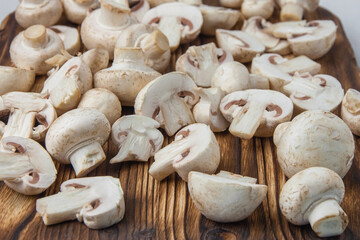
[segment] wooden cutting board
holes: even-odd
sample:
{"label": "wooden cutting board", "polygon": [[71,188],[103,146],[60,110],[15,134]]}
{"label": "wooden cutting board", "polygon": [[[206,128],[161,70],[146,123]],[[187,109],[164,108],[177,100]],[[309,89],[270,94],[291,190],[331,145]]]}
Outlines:
{"label": "wooden cutting board", "polygon": [[[207,219],[200,214],[194,205],[187,190],[187,185],[175,173],[160,183],[154,180],[148,173],[149,167],[153,160],[148,163],[141,163],[133,162],[111,165],[106,161],[88,176],[99,176],[108,175],[120,178],[121,184],[125,194],[126,213],[124,219],[118,224],[103,230],[90,230],[83,224],[76,221],[67,222],[51,226],[44,226],[41,217],[35,212],[35,201],[39,198],[57,193],[62,182],[75,176],[70,165],[61,165],[57,162],[58,176],[56,182],[43,194],[36,196],[25,196],[17,193],[10,189],[1,181],[0,186],[0,239],[155,239],[318,239],[309,225],[300,227],[289,224],[281,214],[278,203],[280,191],[286,179],[277,162],[276,155],[276,149],[271,138],[256,138],[247,141],[243,141],[226,132],[216,134],[221,150],[221,162],[218,170],[225,170],[257,178],[259,183],[268,185],[268,194],[264,201],[249,218],[240,222],[224,224],[214,222]],[[335,45],[329,53],[318,61],[322,66],[322,73],[329,74],[340,80],[345,90],[351,87],[360,90],[360,78],[352,48],[345,34],[339,19],[325,9],[320,8],[306,19],[332,19],[338,26],[337,39]],[[344,179],[346,188],[346,192],[342,207],[348,215],[350,222],[348,227],[339,239],[360,239],[360,173],[359,158],[360,140],[356,137],[356,151],[353,165]],[[9,55],[9,47],[12,40],[22,29],[17,25],[13,13],[3,21],[0,30],[0,65],[12,65]],[[184,45],[176,51],[171,60],[171,70],[175,69],[175,61],[190,45]],[[108,143],[104,146],[109,160],[115,155],[117,149],[112,143]],[[39,77],[32,91],[40,91],[45,77]],[[201,37],[192,43],[198,45],[214,40],[210,38]],[[132,113],[132,109],[126,108],[123,113],[128,114]],[[164,144],[171,142],[172,138],[166,138]]]}

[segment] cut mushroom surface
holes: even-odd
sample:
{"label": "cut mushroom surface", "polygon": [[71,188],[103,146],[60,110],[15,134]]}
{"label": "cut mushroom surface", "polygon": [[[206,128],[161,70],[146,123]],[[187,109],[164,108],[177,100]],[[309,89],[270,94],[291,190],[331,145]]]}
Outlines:
{"label": "cut mushroom surface", "polygon": [[0,96],[6,93],[14,91],[19,91],[26,92],[30,91],[35,81],[35,73],[33,70],[29,70],[17,68],[6,66],[0,66],[0,85],[1,87],[0,92]]}
{"label": "cut mushroom surface", "polygon": [[132,16],[139,22],[141,22],[143,17],[150,8],[150,5],[148,1],[146,0],[129,0],[129,6],[131,10],[131,16]]}
{"label": "cut mushroom surface", "polygon": [[242,14],[243,14],[245,18],[249,18],[258,16],[267,19],[272,16],[272,15],[274,11],[274,1],[272,0],[244,0],[241,7]]}
{"label": "cut mushroom surface", "polygon": [[83,53],[80,57],[90,68],[93,75],[99,71],[107,67],[108,67],[109,61],[109,54],[107,50],[103,48],[94,48]]}
{"label": "cut mushroom surface", "polygon": [[63,5],[64,9],[64,12],[68,20],[72,22],[77,24],[81,24],[87,15],[87,14],[96,9],[100,7],[100,3],[99,0],[62,0]]}
{"label": "cut mushroom surface", "polygon": [[54,31],[60,38],[63,42],[65,50],[72,55],[76,55],[80,50],[81,44],[80,35],[77,29],[75,28],[62,25],[54,25],[56,26],[51,26],[50,29]]}
{"label": "cut mushroom surface", "polygon": [[360,114],[359,116],[360,110],[360,92],[354,89],[349,89],[346,93],[344,98],[343,98],[341,110],[341,116],[344,121],[355,135],[360,136]]}
{"label": "cut mushroom surface", "polygon": [[220,173],[213,175],[192,171],[189,175],[188,187],[192,200],[199,211],[209,219],[218,222],[233,222],[240,221],[250,216],[262,202],[266,196],[267,192],[267,186],[258,184],[256,184],[256,179],[243,176],[224,171],[220,171]]}
{"label": "cut mushroom surface", "polygon": [[108,176],[104,176],[102,177],[93,177],[74,179],[68,180],[62,183],[60,188],[60,192],[54,195],[41,198],[36,201],[36,210],[42,218],[45,225],[50,225],[76,219],[92,229],[100,229],[109,227],[119,222],[123,219],[125,212],[125,207],[124,194],[119,179]]}
{"label": "cut mushroom surface", "polygon": [[311,12],[315,11],[319,4],[319,0],[277,0],[278,5],[281,7],[280,20],[283,21],[297,21],[301,20],[305,11],[307,11]]}
{"label": "cut mushroom surface", "polygon": [[160,181],[176,171],[184,181],[188,181],[188,175],[190,171],[197,171],[211,174],[215,172],[220,162],[220,150],[214,134],[207,125],[200,123],[192,124],[180,130],[176,135],[174,141],[157,152],[154,157],[155,161],[150,167],[149,172],[156,180]]}

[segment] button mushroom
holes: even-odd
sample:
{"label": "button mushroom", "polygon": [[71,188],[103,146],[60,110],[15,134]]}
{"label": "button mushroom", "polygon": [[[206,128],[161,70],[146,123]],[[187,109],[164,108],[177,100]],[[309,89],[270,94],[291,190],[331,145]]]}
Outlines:
{"label": "button mushroom", "polygon": [[116,94],[122,104],[126,106],[133,106],[136,96],[145,85],[161,75],[161,74],[149,67],[145,63],[145,57],[141,48],[115,48],[115,56],[112,67],[101,70],[94,75],[94,85],[98,88],[104,88],[109,90]]}
{"label": "button mushroom", "polygon": [[133,161],[133,160],[146,162],[151,157],[158,151],[159,151],[162,146],[164,138],[161,132],[156,129],[160,127],[160,124],[158,122],[148,117],[135,115],[131,115],[127,116],[124,116],[115,122],[112,127],[112,139],[119,149],[118,154],[110,160],[110,163],[117,163],[127,161]]}
{"label": "button mushroom", "polygon": [[163,129],[164,128],[169,136],[173,135],[182,127],[195,122],[191,110],[192,106],[198,102],[199,98],[198,94],[195,91],[196,85],[190,77],[184,73],[177,72],[173,72],[161,76],[146,85],[139,93],[136,98],[134,108],[136,114],[150,117],[158,121]]}
{"label": "button mushroom", "polygon": [[193,171],[189,173],[189,178],[188,187],[192,200],[199,211],[209,219],[218,222],[224,222],[222,223],[240,221],[250,216],[261,203],[266,196],[267,192],[267,186],[256,184],[256,179],[235,174],[229,172],[223,171],[215,175],[211,175]]}
{"label": "button mushroom", "polygon": [[18,192],[27,195],[35,195],[43,192],[55,181],[57,172],[50,156],[44,148],[37,142],[31,139],[13,136],[11,137],[4,137],[0,140],[5,151],[0,151],[0,180],[4,180],[6,185]]}
{"label": "button mushroom", "polygon": [[190,42],[196,38],[199,34],[203,23],[203,18],[201,12],[197,7],[183,3],[179,2],[173,2],[169,3],[162,4],[154,8],[149,10],[142,19],[142,23],[152,25],[158,25],[159,29],[166,35],[169,41],[171,51],[175,51],[181,43],[186,43]]}
{"label": "button mushroom", "polygon": [[109,55],[107,50],[102,48],[96,48],[87,51],[80,56],[80,57],[90,68],[93,75],[99,71],[107,67],[108,67],[109,61]]}
{"label": "button mushroom", "polygon": [[313,111],[307,111],[294,118],[291,123],[280,124],[276,129],[274,135],[274,142],[277,147],[277,157],[280,165],[286,176],[290,177],[300,171],[310,167],[326,167],[336,172],[343,178],[350,168],[353,162],[355,147],[352,133],[347,125],[338,117],[331,113],[318,110]]}
{"label": "button mushroom", "polygon": [[360,92],[354,89],[349,89],[346,93],[344,98],[343,98],[341,110],[341,116],[344,121],[355,135],[360,136],[360,114],[359,116],[360,110]]}
{"label": "button mushroom", "polygon": [[343,182],[339,175],[329,169],[320,167],[314,167],[303,170],[295,175],[286,182],[281,191],[279,202],[281,211],[288,221],[296,225],[305,225],[309,223],[316,234],[320,237],[328,237],[342,234],[348,224],[348,217],[339,204],[340,204],[344,197],[345,191],[345,187]]}
{"label": "button mushroom", "polygon": [[243,13],[244,17],[248,19],[248,18],[255,17],[255,16],[262,17],[266,19],[270,18],[272,16],[274,9],[274,1],[272,0],[244,0],[241,7],[242,15]]}
{"label": "button mushroom", "polygon": [[232,134],[243,139],[251,139],[254,135],[258,137],[268,137],[272,136],[277,125],[283,122],[289,121],[291,119],[293,111],[293,105],[290,99],[283,94],[272,90],[257,90],[251,89],[249,90],[233,92],[223,98],[220,104],[220,109],[225,118],[231,123],[229,130],[231,134]]}
{"label": "button mushroom", "polygon": [[129,0],[129,6],[131,10],[131,16],[132,16],[139,22],[141,22],[142,19],[146,13],[150,8],[149,2],[146,0]]}
{"label": "button mushroom", "polygon": [[61,184],[60,192],[54,195],[41,198],[36,201],[36,210],[42,218],[45,225],[50,225],[76,219],[92,229],[99,229],[108,227],[117,223],[123,219],[125,212],[125,204],[123,191],[119,179],[108,176],[102,177],[93,177],[74,179],[68,180]]}
{"label": "button mushroom", "polygon": [[93,108],[79,108],[67,112],[58,118],[50,127],[46,137],[46,148],[53,158],[54,158],[61,163],[66,164],[71,163],[77,176],[80,177],[85,175],[102,163],[106,158],[102,146],[107,140],[110,134],[111,127],[105,115]]}
{"label": "button mushroom", "polygon": [[72,22],[77,24],[81,24],[89,12],[96,9],[100,7],[99,0],[62,0],[63,5],[64,9],[64,12],[68,20]]}
{"label": "button mushroom", "polygon": [[75,55],[80,51],[81,43],[80,39],[80,35],[77,29],[75,28],[62,25],[54,25],[56,26],[51,26],[50,29],[54,31],[60,38],[63,42],[65,50],[71,55]]}
{"label": "button mushroom", "polygon": [[0,66],[0,85],[1,87],[0,92],[0,96],[5,94],[6,93],[14,91],[19,91],[26,92],[30,91],[35,81],[35,72],[31,70],[29,70],[17,68],[5,66]]}
{"label": "button mushroom", "polygon": [[308,11],[311,12],[315,11],[319,4],[319,0],[277,0],[278,3],[281,8],[281,10],[280,17],[281,21],[298,21],[302,19],[304,11]]}
{"label": "button mushroom", "polygon": [[220,150],[214,134],[207,125],[200,123],[192,124],[182,129],[176,134],[175,139],[172,143],[166,146],[156,153],[154,157],[154,161],[149,170],[150,175],[154,177],[156,180],[160,181],[176,171],[184,181],[188,181],[188,175],[190,171],[197,171],[211,174],[215,172],[220,162]]}

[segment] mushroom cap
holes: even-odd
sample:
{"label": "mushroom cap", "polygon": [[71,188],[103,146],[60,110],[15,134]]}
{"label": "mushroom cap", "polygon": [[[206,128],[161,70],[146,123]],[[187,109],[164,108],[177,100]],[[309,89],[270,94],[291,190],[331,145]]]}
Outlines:
{"label": "mushroom cap", "polygon": [[146,13],[150,9],[150,5],[148,1],[146,0],[129,0],[129,6],[131,10],[131,16],[132,16],[139,22],[141,22],[142,19]]}
{"label": "mushroom cap", "polygon": [[255,16],[250,18],[245,21],[242,27],[242,31],[243,31],[256,38],[264,44],[267,50],[268,49],[274,48],[279,44],[280,40],[280,39],[273,36],[265,30],[268,28],[272,25],[271,23],[266,21],[265,18],[259,16]]}
{"label": "mushroom cap", "polygon": [[248,19],[249,18],[258,16],[267,19],[272,16],[274,9],[274,1],[272,0],[244,0],[241,7],[242,14]]}
{"label": "mushroom cap", "polygon": [[220,0],[220,5],[224,7],[231,8],[240,8],[243,1],[244,0]]}
{"label": "mushroom cap", "polygon": [[353,89],[349,89],[346,93],[344,98],[343,98],[341,110],[341,117],[355,135],[360,136],[360,114],[359,116],[360,110],[360,94],[357,90]]}
{"label": "mushroom cap", "polygon": [[308,217],[315,203],[327,199],[335,199],[340,205],[345,193],[345,186],[340,176],[330,169],[321,167],[311,167],[299,172],[288,180],[282,188],[279,199],[280,208],[283,215],[292,223],[298,225],[303,225],[308,224]]}
{"label": "mushroom cap", "polygon": [[26,92],[30,91],[35,81],[35,73],[33,70],[29,70],[11,67],[5,66],[0,66],[0,85],[1,87],[0,92],[0,96],[6,93],[14,91],[21,91]]}
{"label": "mushroom cap", "polygon": [[89,50],[82,54],[80,57],[83,61],[84,62],[90,67],[92,74],[94,74],[103,69],[107,67],[108,67],[109,61],[109,54],[107,50],[102,48],[96,48]]}
{"label": "mushroom cap", "polygon": [[302,170],[307,168],[316,166],[329,168],[337,173],[343,178],[350,168],[353,161],[355,148],[353,136],[348,126],[338,117],[332,113],[319,110],[313,110],[304,112],[293,119],[291,123],[284,129],[279,125],[274,134],[275,143],[277,147],[277,157],[280,165],[286,176],[290,177]]}
{"label": "mushroom cap", "polygon": [[72,55],[76,55],[80,50],[81,44],[80,35],[77,29],[77,28],[61,25],[50,26],[49,28],[58,34],[58,35],[63,42],[65,50]]}
{"label": "mushroom cap", "polygon": [[320,0],[294,0],[296,1],[290,0],[277,0],[277,1],[280,6],[282,6],[288,3],[292,3],[295,2],[295,3],[300,5],[301,6],[306,10],[311,12],[314,11],[315,11],[319,4]]}
{"label": "mushroom cap", "polygon": [[55,120],[53,124],[50,127],[46,136],[45,144],[48,151],[55,159],[64,164],[69,164],[71,154],[75,152],[78,148],[83,147],[86,143],[95,141],[102,145],[106,142],[110,134],[111,127],[107,119],[104,114],[97,110],[92,108],[79,108],[67,112]]}
{"label": "mushroom cap", "polygon": [[81,1],[75,0],[62,0],[63,5],[65,14],[67,19],[72,22],[77,24],[81,24],[89,12],[99,7],[100,5],[98,0],[79,0]]}
{"label": "mushroom cap", "polygon": [[267,190],[267,186],[253,183],[243,176],[222,171],[218,174],[212,175],[192,171],[189,174],[188,188],[192,199],[195,205],[201,213],[211,220],[218,222],[231,222],[240,221],[250,216],[261,203],[266,196]]}

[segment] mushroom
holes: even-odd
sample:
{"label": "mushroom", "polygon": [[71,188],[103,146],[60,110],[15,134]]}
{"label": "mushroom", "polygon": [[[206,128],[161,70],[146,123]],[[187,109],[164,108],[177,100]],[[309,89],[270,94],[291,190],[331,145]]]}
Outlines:
{"label": "mushroom", "polygon": [[80,35],[77,29],[75,28],[62,25],[54,25],[56,26],[51,26],[50,29],[54,31],[60,38],[63,42],[65,50],[71,55],[75,55],[80,51],[81,43],[80,39]]}
{"label": "mushroom", "polygon": [[133,160],[146,162],[151,157],[158,151],[159,151],[162,146],[164,138],[161,132],[156,129],[160,127],[160,124],[158,122],[148,117],[144,116],[132,115],[127,115],[129,116],[124,116],[115,122],[112,127],[112,139],[119,149],[119,153],[110,160],[110,163],[116,163],[128,161],[133,161]]}
{"label": "mushroom", "polygon": [[241,9],[242,13],[246,19],[257,16],[260,17],[267,19],[271,17],[273,13],[274,9],[274,1],[272,0],[244,0],[242,4]]}
{"label": "mushroom", "polygon": [[102,146],[107,140],[110,134],[111,128],[110,124],[104,114],[93,108],[78,108],[67,112],[54,121],[54,122],[50,127],[45,139],[46,147],[51,156],[61,163],[66,164],[71,163],[77,176],[80,177],[85,175],[102,163],[106,158]]}
{"label": "mushroom", "polygon": [[162,4],[154,8],[149,10],[142,19],[142,23],[152,25],[158,25],[159,29],[165,34],[169,41],[171,51],[175,51],[181,43],[188,43],[192,41],[199,35],[203,22],[203,18],[201,12],[197,7],[180,2],[171,2]]}
{"label": "mushroom", "polygon": [[279,202],[281,211],[288,221],[296,225],[305,225],[309,223],[316,234],[320,237],[328,237],[342,234],[349,222],[348,217],[339,204],[340,204],[344,197],[345,191],[345,187],[343,182],[339,175],[329,169],[320,167],[312,167],[299,172],[287,181],[281,190]]}
{"label": "mushroom", "polygon": [[243,1],[244,0],[219,0],[221,6],[229,8],[238,8],[238,9],[240,8]]}
{"label": "mushroom", "polygon": [[293,105],[290,99],[280,92],[269,90],[261,90],[251,89],[249,90],[233,92],[223,98],[220,104],[220,109],[225,118],[231,123],[229,130],[232,135],[245,139],[251,139],[254,135],[258,137],[270,137],[272,136],[277,125],[283,122],[289,121],[291,119],[293,111]]}
{"label": "mushroom", "polygon": [[10,56],[12,61],[16,67],[25,69],[34,70],[38,74],[44,74],[52,68],[48,65],[44,61],[55,55],[64,49],[63,43],[56,33],[52,30],[48,29],[41,25],[34,25],[19,33],[14,39],[11,44],[10,49]]}
{"label": "mushroom", "polygon": [[257,54],[261,54],[265,51],[265,47],[260,41],[248,34],[242,31],[236,30],[232,30],[216,29],[216,40],[219,46],[223,49],[230,52],[235,60],[243,63],[250,62]]}
{"label": "mushroom", "polygon": [[187,73],[195,82],[198,86],[205,87],[211,87],[211,79],[215,72],[218,67],[222,64],[233,60],[231,53],[222,49],[216,48],[215,43],[209,43],[204,45],[198,46],[193,46],[189,47],[187,51],[182,55],[178,59],[176,63],[176,70]]}
{"label": "mushroom", "polygon": [[87,49],[99,48],[103,48],[107,50],[109,54],[110,59],[113,59],[114,55],[114,49],[118,38],[121,34],[124,29],[132,24],[133,24],[137,21],[130,16],[130,9],[127,0],[100,0],[101,8],[94,11],[87,16],[82,23],[81,28],[81,37],[84,44]]}
{"label": "mushroom", "polygon": [[360,92],[354,89],[350,89],[346,92],[345,96],[342,101],[341,112],[341,117],[355,135],[360,136],[360,114],[359,116],[360,110]]}
{"label": "mushroom", "polygon": [[146,58],[145,63],[152,68],[159,72],[165,72],[169,64],[171,55],[168,39],[157,27],[144,24],[141,23],[132,25],[125,29],[119,37],[116,44],[116,48],[132,47],[140,47],[143,51]]}
{"label": "mushroom", "polygon": [[82,96],[77,108],[94,108],[98,110],[106,116],[106,117],[109,121],[111,125],[118,119],[120,118],[122,110],[121,104],[119,100],[115,94],[108,90],[103,88],[95,88],[89,90]]}
{"label": "mushroom", "polygon": [[177,1],[175,0],[148,0],[149,3],[151,8],[153,8],[157,6],[162,4]]}
{"label": "mushroom", "polygon": [[81,24],[89,12],[90,12],[100,7],[100,5],[99,0],[62,0],[63,5],[64,9],[64,12],[68,20],[72,22],[77,24]]}
{"label": "mushroom", "polygon": [[266,196],[267,192],[267,186],[265,185],[256,184],[256,178],[245,177],[225,171],[220,171],[220,173],[213,175],[193,171],[189,173],[188,189],[193,202],[199,211],[207,218],[214,221],[223,223],[240,221],[250,216],[262,202]]}
{"label": "mushroom", "polygon": [[281,8],[280,19],[282,21],[298,21],[302,19],[304,11],[308,11],[311,12],[315,11],[319,4],[319,0],[277,0],[278,3]]}
{"label": "mushroom", "polygon": [[197,171],[211,174],[215,172],[220,162],[220,150],[214,134],[207,125],[200,123],[192,124],[180,130],[176,135],[174,141],[157,152],[154,157],[154,161],[149,170],[150,175],[159,181],[160,181],[176,171],[184,181],[188,181],[188,175],[190,171]]}
{"label": "mushroom", "polygon": [[103,48],[96,48],[89,50],[82,54],[80,57],[86,64],[86,65],[90,67],[92,74],[94,74],[103,69],[107,67],[108,67],[109,61],[109,55],[107,50]]}
{"label": "mushroom", "polygon": [[32,70],[23,69],[5,66],[0,66],[0,85],[1,87],[0,92],[0,96],[5,94],[6,93],[14,91],[21,91],[26,92],[30,91],[35,81],[35,72]]}
{"label": "mushroom", "polygon": [[27,28],[33,25],[40,24],[46,26],[50,26],[56,24],[59,20],[62,14],[63,10],[60,0],[21,0],[15,12],[15,17],[20,26],[24,28]]}
{"label": "mushroom", "polygon": [[54,195],[41,198],[36,201],[36,210],[42,218],[45,225],[50,225],[76,219],[81,222],[84,222],[86,226],[92,229],[99,229],[109,227],[119,222],[123,219],[125,212],[125,207],[124,194],[119,180],[120,179],[108,176],[104,176],[100,177],[93,177],[73,179],[68,180],[62,183],[60,188],[60,192]]}
{"label": "mushroom", "polygon": [[4,138],[10,136],[17,136],[25,138],[30,138],[41,142],[44,138],[47,130],[57,117],[56,112],[50,101],[46,99],[41,95],[37,93],[27,92],[11,92],[0,96],[0,116],[9,116],[5,127],[4,128],[2,137]]}
{"label": "mushroom", "polygon": [[149,67],[145,63],[145,57],[141,48],[116,48],[114,61],[112,66],[109,68],[101,70],[94,75],[94,85],[98,88],[104,88],[109,90],[116,94],[122,104],[126,106],[133,106],[137,95],[145,85],[161,75],[161,74]]}
{"label": "mushroom", "polygon": [[143,18],[147,11],[149,11],[150,7],[149,2],[146,0],[129,0],[129,6],[131,10],[131,16],[132,16],[139,22],[141,22],[142,18]]}
{"label": "mushroom", "polygon": [[136,98],[134,108],[136,114],[150,117],[156,120],[160,123],[161,128],[165,129],[166,133],[170,136],[174,135],[181,127],[191,124],[195,122],[193,115],[191,111],[192,106],[198,102],[199,97],[195,90],[196,85],[190,77],[184,73],[178,72],[172,72],[159,77],[147,84],[139,93]]}
{"label": "mushroom", "polygon": [[353,162],[355,147],[352,133],[348,126],[338,117],[332,113],[318,110],[304,112],[293,119],[291,123],[280,124],[276,129],[274,135],[274,142],[277,147],[277,156],[279,164],[286,176],[291,177],[295,174],[309,167],[326,167],[336,172],[343,178],[350,168]]}
{"label": "mushroom", "polygon": [[202,0],[179,0],[177,1],[182,2],[184,3],[193,5],[198,6],[202,5]]}

